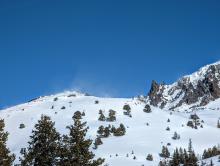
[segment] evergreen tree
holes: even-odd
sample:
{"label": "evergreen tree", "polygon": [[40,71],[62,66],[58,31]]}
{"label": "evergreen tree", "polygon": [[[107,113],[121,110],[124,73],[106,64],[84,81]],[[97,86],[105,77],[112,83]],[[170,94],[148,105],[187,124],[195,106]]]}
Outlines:
{"label": "evergreen tree", "polygon": [[174,136],[171,138],[174,140],[179,140],[180,139],[180,135],[178,134],[176,133],[178,132],[174,132]]}
{"label": "evergreen tree", "polygon": [[28,142],[29,146],[27,149],[27,152],[23,153],[23,158],[20,158],[21,164],[23,166],[49,166],[56,165],[58,161],[59,155],[59,148],[60,148],[59,144],[60,138],[60,134],[56,131],[55,126],[54,128],[55,123],[51,121],[50,117],[42,115],[41,118],[35,126],[35,128],[32,132],[32,136],[30,136],[30,142]]}
{"label": "evergreen tree", "polygon": [[172,160],[170,162],[170,166],[179,166],[181,164],[180,159],[179,151],[177,147],[173,154]]}
{"label": "evergreen tree", "polygon": [[127,111],[131,111],[131,109],[130,105],[126,104],[125,104],[123,108],[123,110]]}
{"label": "evergreen tree", "polygon": [[62,166],[96,166],[101,165],[104,161],[103,159],[99,158],[96,160],[93,159],[95,156],[89,149],[92,143],[92,140],[88,139],[85,138],[88,130],[88,127],[86,127],[86,122],[81,122],[82,117],[80,112],[76,112],[73,117],[73,125],[67,126],[67,128],[69,131],[69,135],[64,135],[63,138],[63,143],[61,153],[60,161],[59,165]]}
{"label": "evergreen tree", "polygon": [[109,112],[109,118],[108,116],[107,121],[111,122],[116,121],[116,112],[115,111],[110,109]]}
{"label": "evergreen tree", "polygon": [[192,146],[192,141],[190,138],[188,148],[188,160],[186,160],[187,162],[187,164],[195,166],[199,165],[196,163],[198,162],[198,158],[196,156]]}
{"label": "evergreen tree", "polygon": [[217,123],[217,128],[220,128],[220,124],[219,119]]}
{"label": "evergreen tree", "polygon": [[146,160],[151,161],[153,161],[153,157],[152,154],[148,154],[146,158]]}
{"label": "evergreen tree", "polygon": [[165,160],[161,161],[160,161],[158,166],[168,166],[167,161]]}
{"label": "evergreen tree", "polygon": [[100,126],[99,127],[99,128],[97,132],[98,134],[102,136],[104,132],[105,129],[103,125],[102,125]]}
{"label": "evergreen tree", "polygon": [[100,121],[105,121],[106,120],[105,115],[104,115],[102,110],[99,110],[99,115],[100,115],[98,119]]}
{"label": "evergreen tree", "polygon": [[123,112],[125,116],[126,115],[130,117],[132,117],[131,113],[131,109],[129,105],[128,104],[124,105],[123,109],[125,111]]}
{"label": "evergreen tree", "polygon": [[7,148],[6,144],[8,137],[9,134],[7,134],[9,133],[4,131],[5,125],[4,120],[2,119],[0,119],[0,165],[3,166],[11,166],[14,160],[15,160],[15,156],[14,154],[10,154],[10,150]]}
{"label": "evergreen tree", "polygon": [[111,130],[113,131],[114,136],[121,136],[125,135],[126,131],[126,129],[123,124],[119,124],[121,125],[116,129]]}
{"label": "evergreen tree", "polygon": [[164,158],[169,158],[170,157],[170,153],[167,147],[165,146],[162,147],[162,151],[160,155],[160,156]]}
{"label": "evergreen tree", "polygon": [[95,140],[94,144],[94,148],[92,149],[97,149],[99,145],[102,145],[103,143],[100,137],[98,136]]}
{"label": "evergreen tree", "polygon": [[192,146],[192,141],[193,140],[189,139],[188,150],[189,155],[192,154],[193,151]]}
{"label": "evergreen tree", "polygon": [[144,108],[143,112],[144,111],[146,113],[151,113],[152,112],[151,109],[150,105],[147,104]]}
{"label": "evergreen tree", "polygon": [[213,148],[209,148],[207,151],[206,149],[204,150],[202,158],[205,159],[219,155],[220,155],[220,149],[215,146]]}

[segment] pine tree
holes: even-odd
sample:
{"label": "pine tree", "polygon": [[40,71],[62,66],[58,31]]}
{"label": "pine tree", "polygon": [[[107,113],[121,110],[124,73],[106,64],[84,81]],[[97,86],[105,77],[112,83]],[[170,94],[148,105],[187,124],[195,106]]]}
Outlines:
{"label": "pine tree", "polygon": [[97,149],[99,145],[102,145],[103,143],[100,137],[98,135],[97,138],[95,140],[94,144],[94,148],[92,149]]}
{"label": "pine tree", "polygon": [[123,110],[128,111],[129,111],[130,113],[131,109],[130,105],[126,104],[125,104],[123,108]]}
{"label": "pine tree", "polygon": [[55,123],[51,121],[50,117],[42,115],[41,118],[35,126],[35,128],[32,132],[32,136],[30,136],[30,142],[28,142],[29,146],[26,150],[28,151],[23,154],[23,158],[20,158],[21,164],[23,166],[50,166],[54,165],[58,162],[59,152],[59,148],[60,148],[59,144],[60,138],[60,134],[56,131],[55,126],[54,128]]}
{"label": "pine tree", "polygon": [[167,147],[165,146],[162,147],[162,151],[160,155],[160,156],[164,158],[169,158],[170,157],[170,153]]}
{"label": "pine tree", "polygon": [[144,108],[143,112],[144,111],[146,113],[151,113],[152,112],[151,109],[150,105],[147,104]]}
{"label": "pine tree", "polygon": [[103,125],[102,125],[100,126],[99,127],[99,128],[97,132],[100,136],[104,136],[103,135],[105,129]]}
{"label": "pine tree", "polygon": [[194,166],[197,166],[197,163],[198,159],[195,154],[195,151],[194,153],[192,145],[192,141],[190,138],[189,142],[188,151],[188,164],[190,164]]}
{"label": "pine tree", "polygon": [[148,154],[146,158],[146,160],[151,161],[153,161],[153,157],[152,154]]}
{"label": "pine tree", "polygon": [[171,138],[174,140],[179,140],[180,139],[180,135],[178,134],[176,133],[178,132],[174,132],[174,136]]}
{"label": "pine tree", "polygon": [[80,113],[76,112],[73,117],[73,125],[67,126],[67,128],[69,131],[69,135],[64,135],[63,138],[63,142],[61,154],[61,157],[59,165],[62,166],[96,166],[101,165],[104,161],[104,159],[99,158],[96,160],[92,159],[96,156],[89,150],[92,144],[92,140],[91,139],[87,139],[85,138],[88,130],[88,127],[86,127],[86,122],[81,122],[82,117]]}
{"label": "pine tree", "polygon": [[170,166],[177,166],[181,164],[180,159],[179,151],[177,147],[173,154],[172,160],[170,162]]}
{"label": "pine tree", "polygon": [[132,117],[131,113],[131,109],[129,105],[128,104],[124,105],[123,109],[125,111],[123,112],[125,116],[126,115],[130,117]]}
{"label": "pine tree", "polygon": [[107,121],[111,122],[116,121],[116,112],[115,111],[110,109],[109,112],[109,118],[108,116]]}
{"label": "pine tree", "polygon": [[217,123],[217,128],[220,128],[220,124],[219,119]]}
{"label": "pine tree", "polygon": [[100,121],[105,121],[106,119],[104,115],[102,110],[99,110],[99,115],[100,115],[98,119]]}
{"label": "pine tree", "polygon": [[193,151],[192,146],[192,141],[193,140],[189,139],[188,150],[189,155],[191,155]]}
{"label": "pine tree", "polygon": [[8,138],[8,134],[9,136],[8,132],[6,132],[4,131],[5,125],[4,120],[2,119],[0,119],[0,165],[3,166],[11,166],[14,160],[15,160],[15,156],[14,154],[10,154],[10,150],[6,147],[6,143]]}
{"label": "pine tree", "polygon": [[112,129],[114,136],[121,136],[125,135],[126,131],[126,129],[123,124],[120,124],[120,125],[117,129],[113,128]]}

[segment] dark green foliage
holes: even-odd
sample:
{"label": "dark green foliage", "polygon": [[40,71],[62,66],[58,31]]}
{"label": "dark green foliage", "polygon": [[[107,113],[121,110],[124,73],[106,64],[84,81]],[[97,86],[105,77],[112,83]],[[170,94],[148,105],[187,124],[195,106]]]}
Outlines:
{"label": "dark green foliage", "polygon": [[101,125],[98,130],[97,132],[99,135],[103,135],[104,131],[104,127],[105,126]]}
{"label": "dark green foliage", "polygon": [[191,114],[190,117],[190,119],[195,120],[199,120],[200,119],[197,114]]}
{"label": "dark green foliage", "polygon": [[186,166],[197,166],[198,164],[197,165],[198,158],[196,156],[194,150],[193,152],[192,143],[190,139],[188,150],[188,153],[186,149],[179,148],[181,149],[176,148],[176,151],[175,149],[172,157],[172,158],[169,162],[169,166],[177,166],[181,165]]}
{"label": "dark green foliage", "polygon": [[73,116],[72,118],[75,119],[82,119],[82,113],[80,111],[76,111]]}
{"label": "dark green foliage", "polygon": [[131,111],[131,108],[129,104],[125,104],[123,108],[123,110],[128,111],[128,112]]}
{"label": "dark green foliage", "polygon": [[152,154],[148,154],[146,158],[146,160],[151,161],[153,161],[153,157]]}
{"label": "dark green foliage", "polygon": [[113,131],[114,136],[121,136],[125,135],[126,131],[126,129],[123,124],[119,124],[121,125]]}
{"label": "dark green foliage", "polygon": [[132,117],[131,113],[131,109],[129,105],[127,103],[125,106],[124,104],[123,110],[124,110],[123,114],[127,116]]}
{"label": "dark green foliage", "polygon": [[19,125],[20,130],[21,129],[25,128],[25,125],[23,123]]}
{"label": "dark green foliage", "polygon": [[194,128],[193,120],[192,122],[191,120],[187,122],[187,126],[192,127],[190,128]]}
{"label": "dark green foliage", "polygon": [[55,123],[51,121],[50,117],[41,115],[41,118],[35,126],[35,128],[32,132],[32,136],[30,136],[30,142],[28,142],[29,146],[26,150],[28,151],[23,154],[23,158],[20,158],[21,164],[23,166],[45,166],[56,165],[58,161],[59,153],[59,148],[60,134],[56,131],[55,126],[54,128]]}
{"label": "dark green foliage", "polygon": [[166,160],[162,160],[164,161],[160,161],[158,165],[159,166],[167,166],[168,165]]}
{"label": "dark green foliage", "polygon": [[110,127],[105,127],[104,130],[103,137],[107,137],[106,138],[110,136],[111,132],[110,134]]}
{"label": "dark green foliage", "polygon": [[210,158],[215,156],[220,155],[220,149],[215,146],[212,148],[210,148],[206,150],[204,150],[202,158],[205,159]]}
{"label": "dark green foliage", "polygon": [[172,138],[174,140],[179,140],[180,139],[180,135],[178,134],[176,133],[178,132],[174,132],[174,134]]}
{"label": "dark green foliage", "polygon": [[64,135],[63,137],[63,141],[61,151],[60,161],[58,165],[63,166],[96,166],[100,165],[105,161],[99,157],[96,161],[92,159],[96,156],[89,150],[92,143],[92,140],[88,139],[85,138],[88,130],[88,127],[86,127],[86,122],[81,122],[82,116],[82,115],[78,110],[74,115],[72,119],[73,119],[73,125],[67,126],[67,128],[69,131],[69,135]]}
{"label": "dark green foliage", "polygon": [[15,160],[15,156],[14,154],[10,154],[10,150],[7,148],[6,144],[8,137],[9,134],[8,133],[4,131],[5,125],[4,120],[2,119],[0,119],[0,165],[3,166],[11,166],[14,160]]}
{"label": "dark green foliage", "polygon": [[151,113],[152,112],[151,109],[150,105],[147,104],[144,109],[143,111],[146,113]]}
{"label": "dark green foliage", "polygon": [[55,96],[54,101],[58,101],[58,97],[56,97]]}
{"label": "dark green foliage", "polygon": [[111,122],[116,121],[116,112],[114,110],[110,109],[109,112],[109,117],[107,119],[108,122]]}
{"label": "dark green foliage", "polygon": [[132,117],[131,113],[131,109],[129,105],[127,104],[125,104],[123,108],[124,112],[123,111],[124,115],[131,117]]}
{"label": "dark green foliage", "polygon": [[102,110],[99,110],[99,116],[98,120],[101,121],[105,121],[106,119],[105,115],[104,115]]}
{"label": "dark green foliage", "polygon": [[108,127],[100,126],[97,132],[98,133],[100,138],[106,138],[110,136],[112,134],[115,136],[121,136],[125,135],[126,131],[126,129],[124,125],[123,124],[119,124],[121,125],[117,128],[114,126],[109,125]]}
{"label": "dark green foliage", "polygon": [[187,126],[192,127],[190,128],[198,129],[198,126],[200,126],[200,119],[197,114],[192,114],[191,116],[190,114],[190,119],[192,119],[187,122]]}
{"label": "dark green foliage", "polygon": [[167,158],[171,157],[170,156],[170,153],[167,147],[165,146],[162,147],[162,152],[160,153],[160,157]]}
{"label": "dark green foliage", "polygon": [[220,124],[219,119],[217,123],[217,128],[220,128]]}
{"label": "dark green foliage", "polygon": [[103,143],[100,137],[98,136],[95,140],[94,144],[94,148],[92,149],[97,149],[99,145],[102,145]]}

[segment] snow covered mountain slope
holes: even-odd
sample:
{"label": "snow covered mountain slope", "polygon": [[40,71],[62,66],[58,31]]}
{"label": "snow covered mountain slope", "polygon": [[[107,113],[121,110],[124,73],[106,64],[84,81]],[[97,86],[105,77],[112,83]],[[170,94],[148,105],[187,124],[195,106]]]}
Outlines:
{"label": "snow covered mountain slope", "polygon": [[194,108],[200,106],[206,106],[209,102],[219,98],[220,96],[220,62],[217,62],[203,67],[196,72],[190,75],[185,76],[180,79],[176,82],[171,85],[158,84],[154,81],[152,82],[152,86],[150,91],[148,95],[150,102],[152,105],[171,110],[179,110],[184,111],[183,107],[189,109]]}
{"label": "snow covered mountain slope", "polygon": [[[89,127],[88,137],[95,140],[99,126],[104,126],[113,125],[117,127],[122,122],[126,127],[126,135],[119,137],[112,136],[102,139],[104,145],[100,145],[97,150],[92,149],[97,157],[102,157],[106,159],[105,163],[111,166],[157,166],[162,159],[159,155],[163,145],[168,147],[171,153],[177,147],[187,148],[189,139],[192,139],[194,151],[201,157],[203,150],[214,146],[220,144],[220,130],[217,126],[217,122],[220,117],[220,98],[211,98],[213,92],[209,88],[210,94],[204,94],[210,97],[209,102],[205,105],[197,104],[200,100],[191,104],[182,102],[182,105],[173,109],[169,109],[174,103],[178,104],[180,100],[184,98],[185,94],[182,95],[181,99],[175,98],[183,90],[180,85],[181,80],[169,86],[162,85],[156,86],[151,90],[150,95],[154,94],[155,96],[148,97],[144,100],[139,98],[103,98],[85,95],[77,92],[66,92],[55,95],[47,96],[36,99],[29,102],[0,111],[0,118],[5,119],[6,127],[5,129],[10,133],[8,143],[7,143],[11,151],[16,154],[16,159],[15,164],[19,163],[20,149],[26,147],[32,130],[42,114],[50,116],[55,123],[58,131],[62,134],[67,133],[66,126],[72,124],[72,117],[75,111],[85,112],[85,116],[83,119]],[[193,81],[193,87],[198,87],[199,80],[203,80],[208,77],[208,85],[214,82],[212,80],[218,79],[218,62],[214,68],[209,66],[201,69],[198,73],[184,77],[189,81],[184,82],[186,89]],[[107,117],[109,109],[116,110],[116,122],[98,121],[99,113],[100,108]],[[190,115],[196,113],[200,117],[197,129],[187,126],[188,121],[190,121]],[[124,115],[123,108],[125,104],[130,104],[132,117]],[[154,98],[163,87],[162,100],[156,104],[152,102]],[[151,113],[147,113],[143,111],[147,103],[151,103]],[[172,139],[175,131],[180,135],[180,139],[176,140]],[[146,161],[147,154],[153,154],[153,161]],[[213,158],[215,165],[220,165],[217,157]],[[197,103],[196,107],[190,109],[188,108]],[[20,124],[24,124],[25,128],[20,129]],[[163,101],[167,102],[162,108],[161,105]],[[208,158],[205,162],[210,162]],[[175,89],[172,93],[168,92]],[[167,127],[171,128],[168,132]],[[211,76],[208,75],[210,70]],[[215,73],[213,76],[213,69]]]}

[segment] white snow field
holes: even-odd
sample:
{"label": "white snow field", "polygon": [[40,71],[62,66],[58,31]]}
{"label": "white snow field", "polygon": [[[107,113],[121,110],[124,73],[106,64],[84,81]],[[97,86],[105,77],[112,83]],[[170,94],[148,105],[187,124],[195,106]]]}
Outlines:
{"label": "white snow field", "polygon": [[[193,129],[186,126],[191,113],[181,112],[173,112],[166,110],[152,107],[152,113],[147,113],[143,112],[143,109],[146,104],[136,98],[132,99],[120,98],[101,98],[92,96],[88,96],[75,92],[66,92],[55,95],[42,97],[33,101],[0,111],[0,118],[5,119],[6,126],[5,130],[10,133],[8,141],[8,145],[11,151],[16,154],[16,159],[15,164],[19,164],[20,149],[26,147],[33,128],[35,124],[40,118],[42,114],[50,116],[55,123],[58,131],[62,134],[67,133],[66,126],[72,123],[72,116],[75,111],[84,111],[86,115],[83,120],[86,121],[89,128],[88,137],[94,139],[97,134],[97,130],[100,125],[108,126],[109,124],[117,126],[122,122],[126,127],[126,135],[121,137],[116,137],[112,136],[102,139],[104,144],[99,146],[97,150],[93,150],[97,157],[102,157],[106,159],[104,163],[113,166],[139,166],[143,165],[148,166],[157,166],[160,160],[159,154],[163,145],[167,146],[167,142],[172,144],[168,146],[171,153],[176,147],[182,147],[187,148],[190,137],[193,143],[193,148],[200,156],[205,148],[212,147],[220,143],[220,130],[216,127],[220,114],[220,99],[210,102],[207,106],[200,108],[196,111],[201,120],[204,120],[203,128]],[[98,121],[99,114],[98,113],[100,109],[104,110],[106,117],[110,108],[116,111],[116,122],[104,122]],[[131,107],[132,118],[128,117],[123,114],[123,106],[128,103]],[[178,140],[173,140],[172,137],[175,131],[182,137]],[[147,161],[146,158],[147,154],[152,154],[154,159],[153,161]],[[216,165],[220,165],[216,156],[213,161]],[[21,129],[19,127],[22,122],[25,126],[25,128]],[[169,125],[170,131],[165,130]],[[96,100],[98,100],[99,104],[95,104]],[[61,109],[64,105],[66,109]],[[54,101],[57,96],[58,100]],[[135,154],[136,160],[133,159]],[[50,108],[54,105],[54,109]],[[145,125],[149,122],[149,126]],[[132,155],[132,151],[134,151],[134,155]],[[129,153],[129,157],[125,156]],[[169,117],[170,122],[167,121]],[[208,164],[210,159],[207,160]]]}
{"label": "white snow field", "polygon": [[[189,139],[192,139],[193,147],[195,151],[201,159],[202,154],[204,149],[211,148],[220,144],[220,130],[217,126],[217,122],[220,117],[220,98],[210,98],[211,94],[205,94],[208,100],[208,104],[200,108],[203,95],[195,102],[190,105],[185,103],[177,105],[183,98],[185,93],[179,84],[196,86],[203,81],[205,77],[210,76],[208,80],[211,85],[214,77],[217,82],[216,93],[220,87],[220,62],[205,66],[196,72],[180,79],[176,82],[170,85],[160,85],[157,95],[163,89],[161,102],[164,101],[167,103],[164,107],[154,107],[151,105],[152,113],[145,113],[143,110],[146,105],[150,103],[149,96],[144,98],[103,98],[90,96],[74,91],[69,91],[54,95],[42,97],[20,105],[5,109],[0,111],[0,118],[5,119],[6,127],[5,129],[10,133],[9,138],[7,143],[11,151],[16,154],[16,159],[15,164],[19,164],[20,149],[27,147],[27,143],[32,130],[42,114],[50,116],[55,123],[58,131],[62,134],[67,133],[66,126],[72,124],[72,117],[75,111],[84,111],[86,115],[83,120],[87,122],[89,129],[87,136],[89,138],[96,139],[98,127],[102,125],[106,126],[110,125],[119,126],[122,122],[126,127],[126,135],[121,137],[116,137],[112,136],[102,139],[104,144],[99,146],[97,150],[92,149],[97,157],[101,157],[105,158],[105,164],[112,166],[157,166],[161,159],[159,155],[163,146],[171,145],[168,147],[171,153],[176,147],[188,148]],[[98,121],[99,113],[99,109],[103,110],[106,116],[111,108],[116,111],[116,122],[104,122]],[[196,129],[191,128],[186,125],[189,120],[190,115],[196,113],[200,118],[203,128],[199,127]],[[128,103],[131,108],[131,118],[123,114],[123,106]],[[180,135],[180,139],[176,140],[171,139],[175,131]],[[220,165],[218,156],[212,158],[215,165]],[[153,161],[146,161],[147,154],[153,154]],[[20,129],[20,124],[24,124],[26,128]],[[207,165],[209,164],[211,159],[206,159]],[[170,131],[165,130],[169,127]],[[64,105],[65,109],[61,109]],[[166,121],[170,118],[170,122]],[[98,104],[94,101],[99,101]],[[194,89],[191,87],[190,91]],[[134,154],[131,154],[133,150]],[[134,155],[136,158],[134,161]]]}

